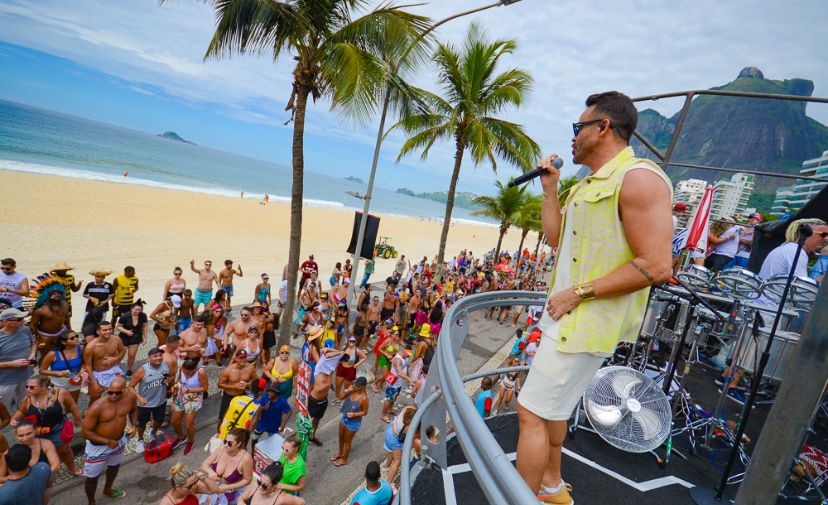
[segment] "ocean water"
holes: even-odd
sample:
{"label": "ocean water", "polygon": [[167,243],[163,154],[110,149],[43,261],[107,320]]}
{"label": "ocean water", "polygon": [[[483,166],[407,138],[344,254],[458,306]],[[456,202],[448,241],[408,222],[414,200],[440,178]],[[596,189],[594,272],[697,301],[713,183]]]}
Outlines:
{"label": "ocean water", "polygon": [[[135,184],[238,198],[242,190],[247,198],[260,199],[267,192],[273,201],[290,201],[291,169],[287,166],[163,138],[159,136],[21,104],[0,100],[0,169],[128,184]],[[345,193],[349,191],[365,194],[365,185],[305,169],[304,199],[306,205],[361,210],[363,202]],[[378,215],[399,215],[419,218],[443,220],[444,204],[399,194],[375,186],[370,211]],[[454,207],[453,221],[491,224],[481,217],[473,216],[470,210]]]}

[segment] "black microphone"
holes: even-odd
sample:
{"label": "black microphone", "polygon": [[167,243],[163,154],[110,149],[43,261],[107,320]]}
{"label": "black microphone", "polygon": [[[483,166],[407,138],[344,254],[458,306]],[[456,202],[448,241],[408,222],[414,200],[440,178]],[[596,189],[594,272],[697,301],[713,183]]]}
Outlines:
{"label": "black microphone", "polygon": [[[510,181],[507,186],[512,187],[522,184],[542,175],[548,171],[544,168],[538,168],[525,173]],[[552,165],[556,168],[559,169],[563,166],[564,162],[562,158],[558,157],[552,161]]]}

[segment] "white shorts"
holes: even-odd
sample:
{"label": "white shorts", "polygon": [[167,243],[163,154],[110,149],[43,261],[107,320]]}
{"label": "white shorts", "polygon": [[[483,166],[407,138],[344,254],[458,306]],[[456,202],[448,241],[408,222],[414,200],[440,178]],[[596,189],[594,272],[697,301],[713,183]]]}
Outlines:
{"label": "white shorts", "polygon": [[85,477],[91,478],[95,478],[101,475],[107,467],[117,466],[122,463],[127,439],[124,434],[118,442],[116,447],[112,448],[107,445],[102,445],[94,444],[87,440],[85,450],[85,459],[83,471]]}
{"label": "white shorts", "polygon": [[606,358],[590,353],[567,353],[559,352],[556,347],[557,341],[544,334],[530,369],[525,383],[518,397],[518,403],[534,414],[546,420],[568,420],[572,414],[588,385]]}

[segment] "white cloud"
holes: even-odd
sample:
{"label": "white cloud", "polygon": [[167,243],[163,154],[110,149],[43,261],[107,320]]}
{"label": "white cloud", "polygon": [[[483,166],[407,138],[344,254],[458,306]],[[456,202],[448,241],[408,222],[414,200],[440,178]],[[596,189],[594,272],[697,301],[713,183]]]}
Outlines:
{"label": "white cloud", "polygon": [[[783,2],[739,0],[724,2],[713,0],[686,2],[580,0],[576,1],[525,0],[515,5],[495,9],[447,23],[437,30],[441,39],[459,43],[471,21],[479,21],[493,37],[518,39],[520,49],[503,63],[528,69],[535,76],[535,89],[521,109],[505,114],[509,119],[523,123],[546,152],[568,152],[571,130],[569,124],[579,116],[585,96],[593,92],[616,88],[634,96],[716,86],[731,81],[743,66],[758,65],[769,79],[800,77],[815,81],[817,96],[828,96],[828,66],[821,64],[826,36],[824,1],[819,0],[797,1],[795,9]],[[153,0],[122,2],[40,0],[35,2],[13,0],[0,3],[0,37],[5,41],[51,53],[127,81],[139,93],[162,93],[194,106],[208,105],[222,114],[243,121],[281,126],[288,116],[281,108],[289,97],[292,60],[284,57],[275,63],[267,56],[238,56],[228,59],[202,61],[216,21],[211,8],[199,2],[180,0],[159,5]],[[307,131],[318,135],[344,137],[370,151],[376,135],[376,124],[343,127],[322,102],[308,116]],[[421,163],[416,155],[402,163],[447,179],[453,156],[452,145],[435,146],[428,162]],[[488,1],[442,0],[415,9],[437,20],[463,10],[483,5]],[[493,180],[490,169],[471,170],[471,161],[466,161],[460,186],[482,188]],[[394,132],[383,149],[382,161],[393,162],[404,137]],[[414,81],[434,90],[433,68],[422,68]],[[665,115],[674,113],[681,101],[670,100],[650,104]],[[828,106],[810,105],[809,114],[828,123]],[[497,175],[505,179],[512,172],[504,164]]]}

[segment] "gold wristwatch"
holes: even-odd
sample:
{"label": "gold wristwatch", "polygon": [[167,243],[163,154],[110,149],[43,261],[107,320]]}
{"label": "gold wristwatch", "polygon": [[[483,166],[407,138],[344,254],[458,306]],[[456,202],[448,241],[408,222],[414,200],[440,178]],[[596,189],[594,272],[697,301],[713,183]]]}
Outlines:
{"label": "gold wristwatch", "polygon": [[595,291],[594,286],[592,282],[587,282],[574,287],[574,293],[580,297],[584,301],[591,300],[595,298]]}

